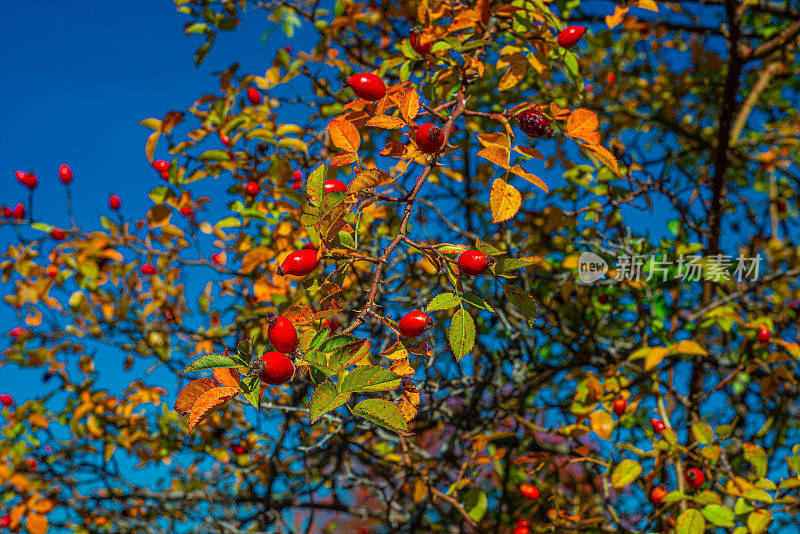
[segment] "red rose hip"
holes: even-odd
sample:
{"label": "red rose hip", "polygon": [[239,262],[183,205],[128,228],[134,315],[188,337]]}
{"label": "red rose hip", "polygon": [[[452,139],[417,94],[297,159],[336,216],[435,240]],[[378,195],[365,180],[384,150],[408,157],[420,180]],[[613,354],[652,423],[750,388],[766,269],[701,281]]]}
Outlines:
{"label": "red rose hip", "polygon": [[667,494],[666,490],[660,486],[655,486],[651,491],[650,496],[650,500],[653,505],[658,506],[662,504],[664,498]]}
{"label": "red rose hip", "polygon": [[650,420],[652,428],[657,434],[661,434],[666,427],[666,426],[663,421],[662,421],[658,419],[654,418]]}
{"label": "red rose hip", "polygon": [[246,192],[249,196],[254,197],[259,193],[260,189],[258,182],[250,180],[252,181],[248,181],[245,187]]}
{"label": "red rose hip", "polygon": [[422,33],[415,31],[411,31],[409,39],[410,43],[415,52],[423,56],[427,55],[431,50],[433,42],[429,41],[422,43]]}
{"label": "red rose hip", "polygon": [[475,276],[482,274],[487,271],[490,266],[494,263],[494,258],[474,249],[470,249],[461,253],[457,261],[457,264],[461,272],[468,275]]}
{"label": "red rose hip", "polygon": [[434,154],[440,150],[444,141],[444,133],[439,127],[432,123],[427,123],[420,125],[416,132],[416,141],[420,151],[426,154]]}
{"label": "red rose hip", "polygon": [[170,163],[164,160],[156,160],[152,162],[152,166],[158,173],[163,173],[169,171]]}
{"label": "red rose hip", "polygon": [[246,451],[245,447],[239,444],[235,444],[230,446],[230,449],[233,454],[238,455],[244,454]]}
{"label": "red rose hip", "polygon": [[5,407],[9,407],[13,405],[14,401],[13,397],[9,394],[0,394],[0,403],[2,403]]}
{"label": "red rose hip", "polygon": [[303,177],[303,175],[301,171],[299,170],[295,170],[294,172],[293,170],[292,176],[293,180],[298,181],[302,179]]}
{"label": "red rose hip", "polygon": [[296,328],[290,320],[282,316],[273,315],[268,317],[269,324],[267,333],[269,341],[273,348],[278,351],[287,354],[293,352],[297,347],[299,342]]}
{"label": "red rose hip", "polygon": [[59,168],[58,173],[59,177],[63,184],[70,184],[73,178],[73,173],[70,167],[66,164],[62,164]]}
{"label": "red rose hip", "polygon": [[264,371],[259,374],[261,381],[270,385],[281,385],[286,383],[291,380],[295,370],[294,364],[288,356],[280,352],[268,352],[261,357],[266,367]]}
{"label": "red rose hip", "polygon": [[694,467],[687,469],[685,475],[686,481],[691,488],[696,489],[703,485],[705,481],[705,476],[703,472],[699,468]]}
{"label": "red rose hip", "polygon": [[26,171],[16,170],[15,174],[17,181],[32,190],[36,187],[38,183],[38,179],[36,175],[32,173],[24,172]]}
{"label": "red rose hip", "polygon": [[623,398],[616,398],[613,404],[613,411],[618,417],[622,415],[625,411],[627,407],[627,400]]}
{"label": "red rose hip", "polygon": [[585,32],[585,28],[581,26],[569,26],[561,31],[557,37],[557,41],[560,46],[564,48],[572,48],[581,38]]}
{"label": "red rose hip", "polygon": [[369,101],[378,101],[386,95],[386,86],[382,79],[374,74],[366,73],[351,75],[348,79],[348,84],[359,98]]}
{"label": "red rose hip", "polygon": [[525,497],[529,499],[537,499],[540,495],[540,491],[534,485],[528,484],[522,484],[519,488],[521,494]]}
{"label": "red rose hip", "polygon": [[260,105],[262,101],[262,97],[259,91],[255,87],[251,87],[246,91],[247,98],[251,105]]}
{"label": "red rose hip", "polygon": [[399,330],[402,336],[409,338],[414,338],[418,337],[433,326],[433,320],[422,311],[411,311],[404,315],[399,322]]}
{"label": "red rose hip", "polygon": [[25,218],[26,212],[25,208],[23,203],[18,203],[15,207],[12,213],[14,218],[18,220],[21,220]]}
{"label": "red rose hip", "polygon": [[60,229],[56,228],[54,228],[51,232],[51,237],[55,240],[59,241],[63,241],[64,240],[66,236],[64,231]]}
{"label": "red rose hip", "polygon": [[530,109],[528,109],[519,113],[516,117],[523,132],[535,138],[545,138],[553,135],[553,131],[547,118],[541,113]]}
{"label": "red rose hip", "polygon": [[183,216],[188,217],[189,217],[193,214],[193,210],[190,206],[184,206],[180,208],[180,212]]}
{"label": "red rose hip", "polygon": [[330,179],[325,181],[325,185],[324,186],[326,195],[333,192],[347,192],[347,185],[340,180],[336,179]]}
{"label": "red rose hip", "polygon": [[120,208],[121,204],[121,200],[119,196],[112,194],[109,198],[109,207],[113,210],[117,210]]}
{"label": "red rose hip", "polygon": [[148,263],[141,266],[140,271],[142,274],[147,275],[152,275],[156,273],[156,269],[153,265]]}
{"label": "red rose hip", "polygon": [[768,342],[771,336],[771,332],[768,329],[764,328],[760,328],[757,333],[757,337],[758,341],[764,343]]}
{"label": "red rose hip", "polygon": [[289,254],[283,262],[277,269],[277,273],[282,276],[286,274],[297,276],[304,276],[310,273],[319,265],[319,261],[317,257],[317,251],[310,249],[301,249]]}

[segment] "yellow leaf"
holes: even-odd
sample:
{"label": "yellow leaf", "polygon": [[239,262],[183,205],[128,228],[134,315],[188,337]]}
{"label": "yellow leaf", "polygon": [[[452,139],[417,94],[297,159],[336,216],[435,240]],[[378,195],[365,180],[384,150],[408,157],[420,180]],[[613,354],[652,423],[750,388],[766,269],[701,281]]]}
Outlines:
{"label": "yellow leaf", "polygon": [[527,61],[519,61],[511,64],[506,72],[501,79],[498,86],[498,91],[506,91],[515,87],[523,80],[527,72],[528,65]]}
{"label": "yellow leaf", "polygon": [[356,176],[348,185],[348,193],[357,193],[366,189],[384,186],[393,182],[392,176],[387,172],[377,169],[368,169],[366,170],[361,170],[356,172]]}
{"label": "yellow leaf", "polygon": [[367,121],[366,125],[376,127],[387,129],[394,129],[402,127],[406,124],[401,118],[391,116],[383,115],[378,115],[371,118]]}
{"label": "yellow leaf", "polygon": [[342,118],[337,118],[332,120],[328,127],[330,134],[332,143],[338,148],[347,152],[356,153],[360,145],[360,138],[357,128],[349,121]]}
{"label": "yellow leaf", "polygon": [[690,340],[684,340],[675,344],[670,347],[671,351],[683,354],[690,355],[699,355],[704,356],[708,354],[704,348],[694,341]]}
{"label": "yellow leaf", "polygon": [[239,393],[239,389],[228,387],[218,387],[207,391],[200,395],[195,402],[190,412],[189,417],[188,431],[190,432],[213,410],[226,403],[232,398]]}
{"label": "yellow leaf", "polygon": [[40,414],[32,414],[28,416],[29,422],[34,426],[45,429],[49,426],[49,420]]}
{"label": "yellow leaf", "polygon": [[583,143],[581,147],[595,157],[602,163],[608,167],[618,176],[620,176],[619,165],[613,154],[603,147],[595,144]]}
{"label": "yellow leaf", "polygon": [[537,150],[532,147],[522,146],[516,146],[514,150],[528,157],[539,159],[544,159],[544,156]]}
{"label": "yellow leaf", "polygon": [[395,361],[390,365],[389,370],[401,376],[410,376],[414,374],[415,370],[412,366],[411,368],[408,358],[404,358]]}
{"label": "yellow leaf", "polygon": [[477,155],[486,159],[505,169],[509,169],[510,155],[509,149],[496,146],[491,146],[478,151]]}
{"label": "yellow leaf", "polygon": [[583,108],[579,108],[572,111],[568,118],[566,128],[566,134],[571,137],[582,139],[588,143],[599,144],[600,140],[600,134],[596,131],[599,126],[599,121],[597,115],[591,111]]}
{"label": "yellow leaf", "polygon": [[210,390],[218,387],[218,384],[213,380],[209,378],[200,378],[189,383],[179,394],[173,409],[182,414],[190,413],[191,408],[202,394]]}
{"label": "yellow leaf", "polygon": [[666,357],[669,352],[667,348],[663,347],[651,347],[645,357],[645,362],[644,366],[646,371],[648,371],[654,368]]}
{"label": "yellow leaf", "polygon": [[477,136],[480,143],[485,147],[496,147],[508,149],[510,148],[510,142],[507,134],[499,132],[494,132],[492,133],[482,133]]}
{"label": "yellow leaf", "polygon": [[224,386],[238,388],[239,386],[239,372],[234,368],[215,368],[213,371],[213,376],[215,380]]}
{"label": "yellow leaf", "polygon": [[146,156],[150,162],[152,162],[157,142],[160,136],[160,132],[156,131],[149,136],[146,142],[145,150],[146,152]]}
{"label": "yellow leaf", "polygon": [[650,10],[651,11],[658,12],[658,10],[657,3],[653,0],[639,0],[638,3],[638,7],[644,9]]}
{"label": "yellow leaf", "polygon": [[335,167],[336,166],[342,166],[350,164],[357,161],[359,159],[355,153],[346,153],[337,155],[331,158],[330,165]]}
{"label": "yellow leaf", "polygon": [[513,217],[518,211],[521,205],[521,194],[512,186],[499,177],[494,182],[491,189],[490,200],[490,204],[493,216],[493,222],[500,222],[505,221]]}
{"label": "yellow leaf", "polygon": [[617,25],[621,23],[623,19],[625,14],[629,11],[629,7],[615,6],[615,13],[611,16],[605,16],[605,21],[609,29],[613,29]]}
{"label": "yellow leaf", "polygon": [[610,438],[615,426],[613,421],[609,413],[603,410],[597,410],[599,411],[592,412],[590,416],[591,426],[592,429],[601,439],[606,440]]}
{"label": "yellow leaf", "polygon": [[26,531],[32,534],[45,534],[48,530],[48,521],[46,516],[38,513],[32,512],[27,515],[26,522]]}
{"label": "yellow leaf", "polygon": [[525,171],[520,165],[516,165],[510,169],[509,168],[510,172],[527,180],[533,184],[540,188],[546,192],[548,192],[548,187],[541,179],[534,175]]}
{"label": "yellow leaf", "polygon": [[255,247],[247,252],[242,259],[242,272],[246,273],[250,273],[257,267],[266,262],[274,257],[274,251],[266,247]]}
{"label": "yellow leaf", "polygon": [[380,354],[388,359],[397,360],[408,358],[409,352],[405,346],[402,342],[398,341]]}
{"label": "yellow leaf", "polygon": [[403,392],[401,397],[398,402],[398,407],[406,421],[411,421],[416,416],[420,402],[420,395],[418,391],[410,381],[407,380],[403,382]]}
{"label": "yellow leaf", "polygon": [[394,94],[390,97],[396,104],[404,120],[408,123],[417,116],[419,109],[419,97],[416,90],[412,87],[408,87],[400,92]]}

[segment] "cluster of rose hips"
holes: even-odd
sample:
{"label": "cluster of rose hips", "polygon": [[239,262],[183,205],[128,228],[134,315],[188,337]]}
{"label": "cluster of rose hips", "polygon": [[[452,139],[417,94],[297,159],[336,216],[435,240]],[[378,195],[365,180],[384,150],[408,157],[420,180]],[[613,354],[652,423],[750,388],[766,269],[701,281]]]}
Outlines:
{"label": "cluster of rose hips", "polygon": [[164,160],[156,160],[151,163],[153,169],[157,171],[164,180],[168,179],[169,173],[170,163]]}

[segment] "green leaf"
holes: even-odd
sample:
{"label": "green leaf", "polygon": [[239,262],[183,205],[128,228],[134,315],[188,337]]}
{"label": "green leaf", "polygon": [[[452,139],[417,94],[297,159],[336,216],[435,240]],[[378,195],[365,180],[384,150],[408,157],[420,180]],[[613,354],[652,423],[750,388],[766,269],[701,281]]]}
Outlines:
{"label": "green leaf", "polygon": [[351,393],[339,393],[334,384],[326,380],[316,387],[312,395],[310,409],[310,415],[312,423],[316,422],[322,415],[339,407],[348,402],[351,397]]}
{"label": "green leaf", "polygon": [[459,309],[453,317],[449,334],[449,342],[457,360],[461,359],[474,348],[476,334],[475,325],[473,319],[464,309]]}
{"label": "green leaf", "polygon": [[681,513],[677,520],[676,525],[675,534],[702,534],[705,529],[706,522],[701,512],[695,509],[688,509]]}
{"label": "green leaf", "polygon": [[543,259],[537,256],[529,256],[531,257],[513,258],[502,258],[497,261],[494,269],[496,273],[500,274],[534,265],[543,261]]}
{"label": "green leaf", "polygon": [[176,198],[177,196],[171,188],[166,186],[161,186],[153,189],[149,194],[150,199],[157,205],[163,204],[164,201],[169,198]]}
{"label": "green leaf", "polygon": [[241,340],[237,345],[237,350],[239,357],[248,362],[252,359],[253,349],[252,345],[251,340],[246,338]]}
{"label": "green leaf", "polygon": [[744,459],[751,463],[756,474],[761,478],[766,476],[768,460],[766,452],[760,446],[750,443],[746,443],[743,445],[744,451]]}
{"label": "green leaf", "polygon": [[759,489],[750,489],[742,493],[742,496],[747,499],[761,502],[772,503],[774,499],[766,491]]}
{"label": "green leaf", "polygon": [[567,74],[571,82],[576,83],[580,81],[582,82],[579,72],[577,57],[574,53],[567,51],[564,57],[565,66],[567,71]]}
{"label": "green leaf", "polygon": [[448,309],[457,306],[461,300],[459,296],[454,293],[448,292],[437,294],[428,304],[427,309],[428,312]]}
{"label": "green leaf", "polygon": [[321,200],[325,194],[324,185],[327,174],[327,166],[323,164],[320,165],[309,174],[306,185],[308,195]]}
{"label": "green leaf", "polygon": [[345,334],[340,334],[327,339],[321,346],[319,350],[324,353],[328,353],[332,352],[341,347],[348,344],[353,343],[359,340],[357,337],[351,335]]}
{"label": "green leaf", "polygon": [[663,503],[670,503],[679,501],[683,499],[688,498],[684,492],[676,491],[670,491],[662,500]]}
{"label": "green leaf", "polygon": [[392,390],[398,387],[402,381],[402,377],[393,372],[383,368],[375,366],[360,366],[355,369],[346,376],[342,382],[340,387],[341,393],[352,393],[378,391],[387,391]]}
{"label": "green leaf", "polygon": [[315,350],[319,348],[326,340],[330,332],[329,328],[324,328],[317,332],[314,336],[309,346],[309,350]]}
{"label": "green leaf", "polygon": [[463,496],[462,503],[464,508],[472,519],[477,522],[481,521],[487,510],[488,506],[488,500],[484,491],[477,487],[473,487]]}
{"label": "green leaf", "polygon": [[206,369],[221,368],[228,368],[240,366],[234,359],[229,356],[218,354],[211,354],[202,356],[190,364],[183,372],[184,374],[190,372]]}
{"label": "green leaf", "polygon": [[499,249],[490,244],[478,240],[476,244],[476,249],[488,255],[494,256],[507,254],[507,252]]}
{"label": "green leaf", "polygon": [[751,534],[760,534],[767,531],[767,529],[772,519],[771,512],[767,510],[756,510],[749,515],[747,521],[747,526]]}
{"label": "green leaf", "polygon": [[612,486],[618,489],[629,485],[637,479],[642,470],[642,467],[639,463],[629,459],[625,459],[617,465],[612,473],[611,478]]}
{"label": "green leaf", "polygon": [[230,160],[230,156],[226,151],[217,149],[214,149],[203,152],[197,159],[200,161],[226,161]]}
{"label": "green leaf", "polygon": [[461,299],[476,307],[490,311],[494,312],[494,308],[485,300],[481,297],[477,295],[470,293],[465,293],[461,295]]}
{"label": "green leaf", "polygon": [[209,51],[212,44],[213,40],[210,40],[202,45],[198,48],[195,54],[195,63],[199,66],[205,58]]}
{"label": "green leaf", "polygon": [[692,426],[691,430],[692,434],[696,441],[700,443],[706,444],[710,443],[713,438],[713,432],[711,426],[707,423],[703,421],[698,421]]}
{"label": "green leaf", "polygon": [[503,290],[510,303],[516,307],[523,315],[526,319],[529,325],[532,326],[538,316],[538,306],[534,298],[521,288],[511,285],[504,285]]}
{"label": "green leaf", "polygon": [[729,508],[725,506],[717,504],[709,504],[703,508],[702,513],[706,520],[716,526],[721,527],[731,527],[735,525],[735,519],[734,512]]}
{"label": "green leaf", "polygon": [[260,407],[260,398],[261,382],[258,376],[248,376],[241,379],[239,386],[243,394],[252,405],[258,410]]}
{"label": "green leaf", "polygon": [[356,341],[349,343],[338,348],[329,356],[329,367],[337,372],[352,364],[350,362],[351,358],[361,350],[367,341],[366,339],[357,339]]}
{"label": "green leaf", "polygon": [[408,429],[408,424],[397,406],[388,400],[374,398],[362,401],[353,408],[353,414],[360,416],[378,425],[403,435],[411,435]]}

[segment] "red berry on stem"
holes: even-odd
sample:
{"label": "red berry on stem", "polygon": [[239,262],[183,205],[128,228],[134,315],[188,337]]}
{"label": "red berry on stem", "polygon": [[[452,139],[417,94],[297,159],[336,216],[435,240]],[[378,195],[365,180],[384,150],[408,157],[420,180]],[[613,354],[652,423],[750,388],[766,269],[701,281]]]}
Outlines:
{"label": "red berry on stem", "polygon": [[525,519],[518,519],[515,524],[515,527],[519,528],[520,527],[529,527],[530,525],[529,521]]}
{"label": "red berry on stem", "polygon": [[245,447],[240,444],[234,444],[230,446],[231,452],[236,455],[241,455],[245,453],[246,451]]}
{"label": "red berry on stem", "polygon": [[569,26],[561,31],[557,37],[557,41],[560,46],[564,48],[572,48],[581,38],[585,32],[585,28],[581,26]]}
{"label": "red berry on stem", "polygon": [[666,426],[662,420],[654,418],[650,420],[652,428],[657,434],[661,434],[666,427]]}
{"label": "red berry on stem", "polygon": [[21,220],[25,218],[26,211],[23,203],[18,203],[15,207],[13,211],[13,217],[16,219]]}
{"label": "red berry on stem", "polygon": [[431,50],[433,44],[430,40],[424,43],[422,41],[422,34],[416,31],[412,31],[409,38],[412,48],[419,54],[423,56],[427,55]]}
{"label": "red berry on stem", "polygon": [[32,458],[27,460],[28,468],[32,471],[37,469],[38,465],[37,461],[36,460]]}
{"label": "red berry on stem", "polygon": [[351,75],[348,79],[348,84],[359,98],[370,101],[378,101],[386,95],[386,86],[382,79],[374,74],[366,73]]}
{"label": "red berry on stem", "polygon": [[613,73],[607,73],[606,78],[606,83],[609,85],[614,85],[616,81],[616,75]]}
{"label": "red berry on stem", "polygon": [[32,173],[24,172],[26,171],[16,170],[15,174],[17,181],[30,189],[34,189],[38,183],[38,179],[36,175]]}
{"label": "red berry on stem", "polygon": [[302,187],[302,183],[299,181],[294,181],[292,184],[293,189],[298,190],[300,190]]}
{"label": "red berry on stem", "polygon": [[402,336],[409,338],[414,338],[418,337],[433,326],[433,320],[422,311],[411,311],[404,315],[399,322],[399,330]]}
{"label": "red berry on stem", "polygon": [[109,198],[109,207],[113,210],[117,210],[119,209],[121,205],[121,201],[120,197],[114,194],[112,194]]}
{"label": "red berry on stem", "polygon": [[326,194],[334,192],[347,192],[347,185],[340,180],[336,179],[330,179],[325,181],[324,189]]}
{"label": "red berry on stem", "polygon": [[290,253],[278,268],[277,273],[282,276],[286,274],[297,276],[304,276],[310,273],[319,265],[319,261],[316,250],[306,249],[302,249]]}
{"label": "red berry on stem", "polygon": [[221,142],[224,146],[229,147],[230,145],[230,137],[221,133],[219,134]]}
{"label": "red berry on stem", "polygon": [[15,338],[19,338],[20,337],[27,332],[26,331],[26,330],[20,326],[17,326],[10,331],[10,335]]}
{"label": "red berry on stem", "polygon": [[444,141],[444,136],[443,131],[439,127],[432,123],[427,123],[420,125],[416,132],[416,142],[421,152],[428,154],[434,154],[440,150]]}
{"label": "red berry on stem", "polygon": [[299,342],[297,331],[293,323],[288,319],[282,316],[276,316],[273,318],[268,318],[269,324],[267,333],[269,341],[273,348],[278,351],[287,354],[293,352],[297,347]]}
{"label": "red berry on stem", "polygon": [[212,253],[210,257],[213,262],[219,265],[223,263],[222,257],[222,253],[217,252],[219,253]]}
{"label": "red berry on stem", "polygon": [[52,264],[47,267],[45,271],[46,275],[50,278],[54,278],[57,276],[58,272],[58,267]]}
{"label": "red berry on stem", "polygon": [[299,170],[295,170],[292,174],[292,178],[296,181],[301,180],[303,177],[303,175],[301,171]]}
{"label": "red berry on stem", "polygon": [[7,218],[12,218],[14,215],[13,211],[10,207],[6,206],[2,206],[3,216]]}
{"label": "red berry on stem", "polygon": [[180,212],[183,216],[190,217],[193,213],[193,209],[188,206],[184,206],[180,208]]}
{"label": "red berry on stem", "polygon": [[0,394],[0,403],[2,403],[5,407],[9,407],[13,405],[14,403],[14,398],[9,394]]}
{"label": "red berry on stem", "polygon": [[528,526],[523,526],[521,527],[515,527],[513,531],[513,534],[530,534],[530,530]]}
{"label": "red berry on stem", "polygon": [[152,265],[148,263],[141,266],[140,271],[142,274],[147,275],[151,275],[155,274],[156,270],[155,266]]}
{"label": "red berry on stem", "polygon": [[667,492],[662,486],[657,486],[652,488],[650,495],[650,500],[653,505],[658,506],[662,504],[664,498],[667,494]]}
{"label": "red berry on stem", "polygon": [[291,53],[292,51],[292,46],[290,45],[286,45],[284,48],[284,49],[287,53]]}
{"label": "red berry on stem", "polygon": [[705,481],[705,476],[703,472],[699,469],[695,467],[687,469],[685,476],[688,484],[691,488],[696,489],[703,485]]}
{"label": "red berry on stem", "polygon": [[61,241],[65,239],[65,233],[62,229],[54,228],[51,232],[51,236],[54,240]]}
{"label": "red berry on stem", "polygon": [[170,163],[164,160],[156,160],[152,162],[152,166],[157,172],[162,173],[169,170],[170,164]]}
{"label": "red berry on stem", "polygon": [[261,381],[271,385],[281,385],[289,381],[293,376],[295,369],[294,363],[288,356],[280,352],[276,352],[272,351],[265,354],[260,358],[265,363],[266,369],[258,375]]}
{"label": "red berry on stem", "polygon": [[163,171],[159,173],[162,178],[163,179],[167,180],[169,177],[169,172],[167,171]]}
{"label": "red berry on stem", "polygon": [[519,488],[522,495],[529,499],[537,499],[540,495],[540,491],[534,485],[528,484],[522,484]]}
{"label": "red berry on stem", "polygon": [[474,249],[470,249],[461,253],[457,261],[460,272],[468,275],[475,276],[482,274],[487,271],[490,265],[494,263],[494,258]]}
{"label": "red berry on stem", "polygon": [[547,118],[541,113],[531,109],[527,109],[519,113],[516,117],[523,132],[533,137],[538,138],[549,137],[553,135],[553,131]]}
{"label": "red berry on stem", "polygon": [[757,333],[757,337],[758,341],[764,343],[768,342],[771,336],[771,334],[769,330],[765,328],[760,328]]}
{"label": "red berry on stem", "polygon": [[260,185],[256,181],[250,180],[252,181],[248,181],[245,187],[246,191],[249,196],[254,197],[259,193],[260,189]]}
{"label": "red berry on stem", "polygon": [[59,177],[63,184],[70,184],[73,178],[73,173],[70,167],[66,164],[62,164],[59,168],[58,173]]}
{"label": "red berry on stem", "polygon": [[796,299],[790,299],[788,303],[789,308],[793,310],[797,309],[800,304]]}
{"label": "red berry on stem", "polygon": [[262,102],[262,97],[259,91],[255,87],[250,87],[247,91],[247,98],[251,105],[260,105]]}
{"label": "red berry on stem", "polygon": [[613,411],[618,417],[622,415],[625,411],[627,407],[627,400],[623,398],[616,398],[613,404]]}
{"label": "red berry on stem", "polygon": [[11,518],[10,514],[4,514],[0,519],[0,528],[5,528],[9,526],[11,522]]}

